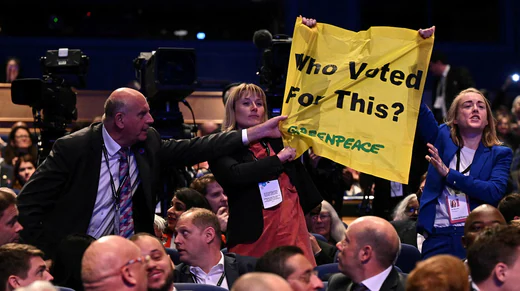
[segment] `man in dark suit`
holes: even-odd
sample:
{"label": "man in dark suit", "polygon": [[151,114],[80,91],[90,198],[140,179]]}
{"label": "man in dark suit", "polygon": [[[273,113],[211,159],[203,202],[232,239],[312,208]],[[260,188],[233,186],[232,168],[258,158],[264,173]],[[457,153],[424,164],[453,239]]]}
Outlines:
{"label": "man in dark suit", "polygon": [[[241,132],[236,131],[187,140],[162,140],[158,132],[150,126],[153,121],[146,98],[138,91],[128,88],[119,88],[111,94],[105,104],[103,121],[59,139],[54,144],[51,152],[24,187],[19,196],[20,221],[25,229],[22,233],[22,238],[28,243],[40,247],[50,258],[54,253],[54,249],[62,238],[69,234],[76,233],[88,234],[96,238],[110,234],[121,234],[120,230],[128,230],[124,236],[137,232],[146,232],[153,233],[153,225],[157,194],[161,191],[160,171],[166,166],[190,165],[233,152],[251,141],[272,136],[280,136],[277,123],[285,118],[274,118],[260,125]],[[121,228],[121,223],[126,223],[125,228]]]}
{"label": "man in dark suit", "polygon": [[440,51],[436,50],[431,54],[429,71],[436,77],[433,84],[432,96],[433,106],[431,107],[435,117],[439,123],[443,123],[447,113],[447,109],[449,109],[455,97],[463,90],[471,87],[475,87],[475,83],[470,72],[467,68],[459,66],[460,67],[451,66],[448,62],[447,57]]}
{"label": "man in dark suit", "polygon": [[256,263],[256,258],[237,255],[232,253],[224,254],[220,251],[221,241],[221,234],[220,225],[217,216],[209,210],[200,208],[191,208],[180,216],[176,226],[177,235],[175,238],[175,243],[182,263],[175,267],[175,282],[208,284],[222,287],[229,290],[240,275],[253,271]]}
{"label": "man in dark suit", "polygon": [[387,221],[381,218],[373,216],[363,216],[353,221],[346,230],[346,235],[345,239],[337,244],[339,251],[339,269],[342,273],[332,275],[329,280],[328,291],[341,291],[368,290],[374,291],[383,290],[405,291],[406,275],[399,272],[393,265],[399,251],[400,243],[397,233],[391,224]]}

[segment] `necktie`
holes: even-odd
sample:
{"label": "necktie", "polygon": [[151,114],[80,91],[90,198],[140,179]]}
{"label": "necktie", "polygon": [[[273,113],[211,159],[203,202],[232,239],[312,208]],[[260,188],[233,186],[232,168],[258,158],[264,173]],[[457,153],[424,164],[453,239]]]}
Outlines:
{"label": "necktie", "polygon": [[120,158],[119,175],[119,181],[121,190],[119,197],[119,235],[128,238],[133,235],[134,231],[134,227],[132,215],[133,214],[132,207],[131,182],[129,171],[128,154],[128,149],[122,147],[119,151]]}
{"label": "necktie", "polygon": [[366,286],[360,283],[361,284],[357,284],[353,286],[352,291],[370,291]]}

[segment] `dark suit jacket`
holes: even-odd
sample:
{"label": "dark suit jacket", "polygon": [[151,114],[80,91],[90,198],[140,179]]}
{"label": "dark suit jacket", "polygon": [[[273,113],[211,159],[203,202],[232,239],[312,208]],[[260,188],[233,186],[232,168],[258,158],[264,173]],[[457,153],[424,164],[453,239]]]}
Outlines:
{"label": "dark suit jacket", "polygon": [[[227,230],[227,246],[255,242],[263,232],[263,216],[262,212],[263,206],[259,190],[258,183],[275,179],[283,172],[287,173],[292,184],[296,187],[304,214],[308,213],[323,200],[315,186],[301,162],[297,160],[283,164],[276,155],[255,161],[253,154],[247,148],[243,147],[232,154],[209,162],[211,171],[228,196],[229,211],[230,213]],[[276,154],[283,149],[282,139],[266,139]]]}
{"label": "dark suit jacket", "polygon": [[317,265],[321,265],[331,263],[335,262],[334,261],[335,256],[338,249],[334,246],[328,243],[321,240],[317,240],[318,245],[320,246],[321,250],[319,254],[315,255],[316,263]]}
{"label": "dark suit jacket", "polygon": [[[457,67],[451,66],[446,77],[445,92],[445,99],[446,109],[448,110],[452,103],[455,97],[463,90],[471,87],[475,87],[475,83],[470,72],[466,68],[462,67]],[[433,102],[435,102],[437,87],[440,80],[440,77],[435,79],[432,92],[433,96]]]}
{"label": "dark suit jacket", "polygon": [[[402,273],[398,272],[396,268],[392,268],[392,269],[388,276],[381,287],[380,291],[404,291],[406,283],[407,275]],[[349,278],[343,274],[339,273],[331,276],[329,280],[327,291],[351,291],[356,284]]]}
{"label": "dark suit jacket", "polygon": [[[230,289],[238,277],[246,273],[254,271],[257,259],[253,257],[246,256],[242,256],[237,254],[231,253],[225,253],[224,256],[224,270],[229,289]],[[174,276],[174,282],[185,283],[195,283],[189,269],[189,265],[184,264],[186,263],[181,263],[175,267]]]}
{"label": "dark suit jacket", "polygon": [[407,219],[407,220],[392,221],[390,222],[394,227],[401,241],[401,243],[403,243],[415,246],[417,249],[417,232],[416,228],[417,222],[414,220]]}
{"label": "dark suit jacket", "polygon": [[[101,123],[97,123],[74,133],[58,139],[54,144],[51,152],[24,187],[18,197],[19,219],[24,228],[21,236],[27,243],[32,244],[43,250],[47,256],[52,256],[57,245],[67,234],[80,233],[85,234],[90,223],[98,189],[103,144]],[[213,137],[196,138],[189,140],[163,140],[155,129],[149,128],[147,140],[136,144],[130,148],[134,153],[139,173],[140,184],[133,197],[133,215],[135,231],[153,233],[154,212],[157,194],[161,190],[160,171],[163,166],[192,165],[233,151],[242,147],[241,134],[237,132],[224,133]]]}

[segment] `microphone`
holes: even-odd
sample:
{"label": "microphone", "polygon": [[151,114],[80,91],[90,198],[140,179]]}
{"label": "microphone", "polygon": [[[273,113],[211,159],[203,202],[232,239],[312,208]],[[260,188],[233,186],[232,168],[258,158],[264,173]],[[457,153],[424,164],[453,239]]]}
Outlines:
{"label": "microphone", "polygon": [[272,35],[267,29],[262,29],[256,31],[253,36],[253,41],[256,47],[261,49],[265,49],[269,47],[271,44],[273,36]]}

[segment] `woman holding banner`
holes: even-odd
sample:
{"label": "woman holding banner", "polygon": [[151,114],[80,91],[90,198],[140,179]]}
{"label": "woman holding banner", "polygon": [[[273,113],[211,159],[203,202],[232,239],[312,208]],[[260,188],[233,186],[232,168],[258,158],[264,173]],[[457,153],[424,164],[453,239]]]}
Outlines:
{"label": "woman holding banner", "polygon": [[[322,198],[300,160],[293,161],[296,149],[284,147],[281,139],[265,139],[258,142],[252,143],[246,148],[231,155],[210,162],[210,169],[228,196],[229,213],[227,245],[228,251],[248,256],[259,257],[272,248],[283,245],[295,245],[301,248],[310,262],[316,266],[304,215],[321,203]],[[224,121],[222,127],[223,131],[248,128],[267,120],[266,99],[264,91],[256,85],[243,83],[236,87],[230,95],[226,104]]]}
{"label": "woman holding banner", "polygon": [[465,220],[471,210],[484,203],[496,206],[501,198],[505,195],[512,157],[511,149],[501,145],[495,130],[495,121],[488,101],[481,92],[473,88],[469,88],[459,93],[448,110],[446,122],[439,126],[431,111],[425,104],[421,104],[418,122],[419,132],[429,148],[429,153],[426,157],[430,164],[427,173],[426,182],[420,202],[420,210],[418,220],[418,232],[426,237],[422,249],[422,258],[427,258],[437,254],[451,254],[465,259],[465,250],[462,245],[461,241],[464,231]]}

